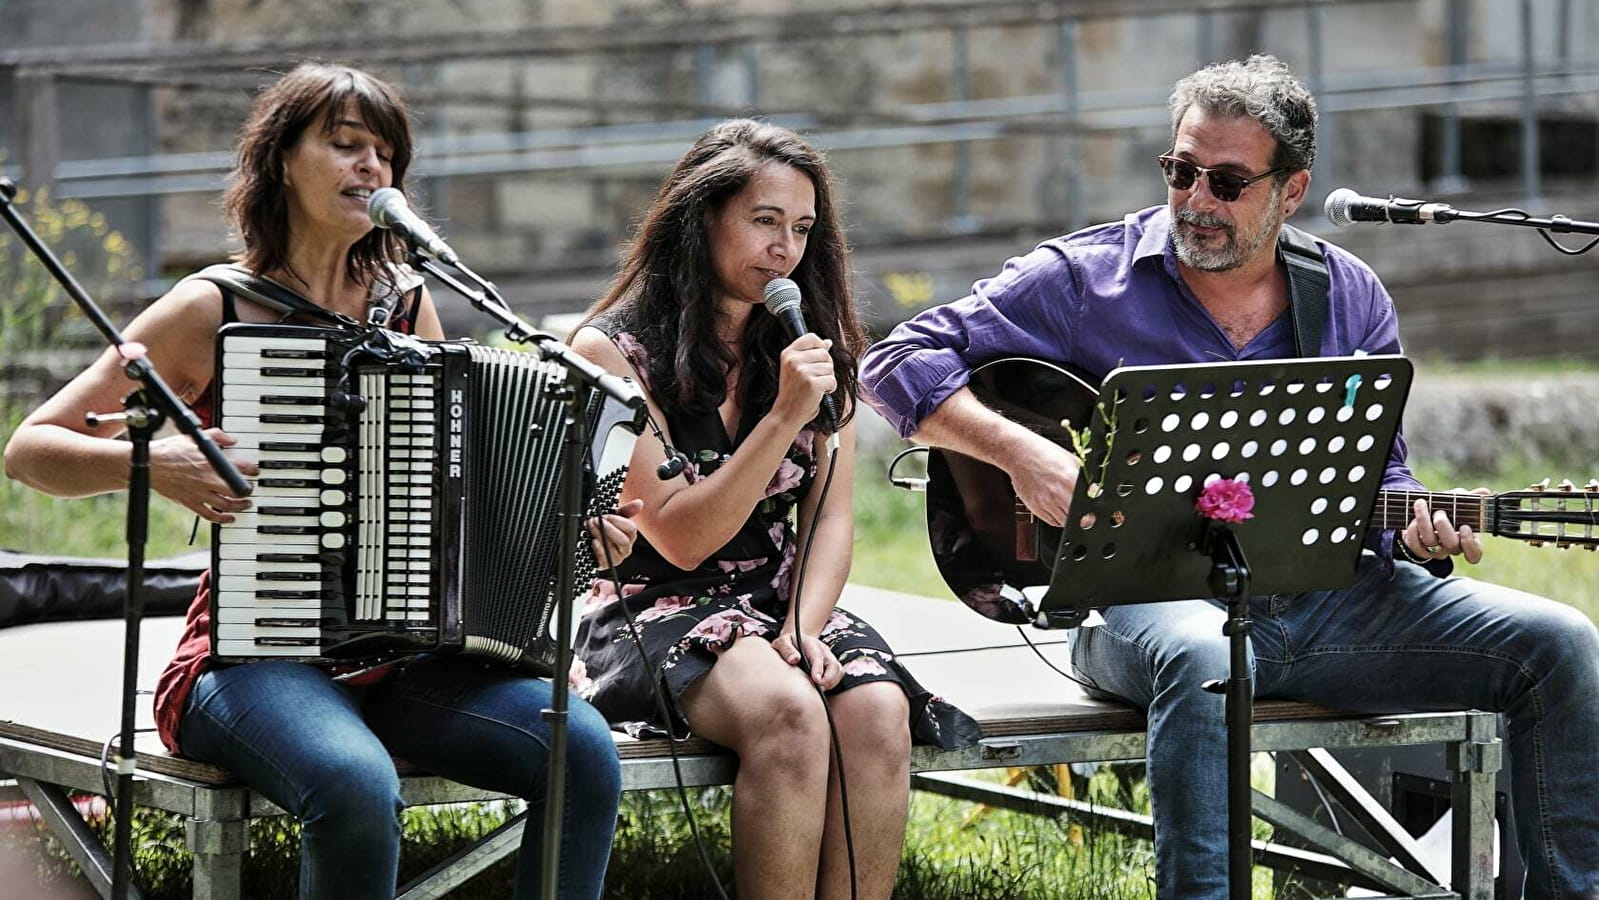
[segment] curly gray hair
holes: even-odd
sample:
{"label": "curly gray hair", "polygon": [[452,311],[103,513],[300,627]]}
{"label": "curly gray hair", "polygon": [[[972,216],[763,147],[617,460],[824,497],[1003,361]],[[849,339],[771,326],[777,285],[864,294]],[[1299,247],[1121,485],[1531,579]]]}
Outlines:
{"label": "curly gray hair", "polygon": [[1169,99],[1174,140],[1181,120],[1189,108],[1196,105],[1207,111],[1229,116],[1247,116],[1257,121],[1276,139],[1277,147],[1271,163],[1272,168],[1284,168],[1288,172],[1311,169],[1315,159],[1316,103],[1309,91],[1302,85],[1285,63],[1273,56],[1257,54],[1242,62],[1235,60],[1212,64],[1183,78],[1176,85]]}

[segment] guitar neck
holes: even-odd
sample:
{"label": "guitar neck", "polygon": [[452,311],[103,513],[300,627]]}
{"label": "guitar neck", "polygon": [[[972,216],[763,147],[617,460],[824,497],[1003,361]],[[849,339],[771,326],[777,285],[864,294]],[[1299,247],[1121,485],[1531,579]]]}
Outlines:
{"label": "guitar neck", "polygon": [[1404,529],[1414,517],[1414,504],[1416,500],[1425,500],[1430,510],[1445,512],[1454,526],[1469,525],[1475,532],[1484,533],[1488,504],[1492,497],[1478,494],[1396,490],[1381,490],[1378,495],[1372,518],[1372,526],[1379,529]]}

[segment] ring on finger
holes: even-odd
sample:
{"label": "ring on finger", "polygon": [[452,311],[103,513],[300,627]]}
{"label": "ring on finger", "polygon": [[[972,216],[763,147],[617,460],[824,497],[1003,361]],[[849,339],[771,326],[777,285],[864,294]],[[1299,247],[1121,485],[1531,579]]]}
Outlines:
{"label": "ring on finger", "polygon": [[1424,550],[1430,554],[1436,554],[1442,551],[1443,547],[1442,542],[1429,545],[1424,545]]}

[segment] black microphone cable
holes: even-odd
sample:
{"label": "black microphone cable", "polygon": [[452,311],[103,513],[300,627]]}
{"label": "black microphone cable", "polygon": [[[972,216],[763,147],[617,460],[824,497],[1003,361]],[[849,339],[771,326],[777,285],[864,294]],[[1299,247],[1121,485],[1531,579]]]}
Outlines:
{"label": "black microphone cable", "polygon": [[[710,859],[687,795],[676,745],[681,741],[672,732],[672,720],[658,671],[654,671],[643,645],[634,614],[623,595],[619,573],[607,542],[602,537],[599,542],[604,559],[604,568],[617,595],[617,600],[626,619],[633,644],[637,650],[646,675],[650,676],[653,697],[667,732],[666,737],[678,798],[702,864],[711,879],[719,899],[730,900]],[[600,530],[603,536],[603,522]]]}
{"label": "black microphone cable", "polygon": [[[102,792],[105,799],[105,818],[112,829],[128,829],[131,836],[133,826],[132,817],[126,822],[117,820],[117,795],[114,783],[116,766],[111,763],[112,747],[120,735],[112,734],[103,742],[99,758],[99,770],[102,783]],[[127,862],[130,887],[137,887],[138,863],[130,852]],[[150,733],[156,731],[154,727],[134,728],[134,734]],[[136,689],[135,695],[153,695],[154,692],[148,689]],[[113,833],[108,830],[107,839]],[[40,814],[35,810],[35,816]]]}
{"label": "black microphone cable", "polygon": [[[810,665],[804,651],[801,629],[800,604],[804,579],[817,528],[822,516],[836,469],[839,441],[836,429],[828,441],[828,473],[823,483],[816,508],[805,537],[804,551],[797,562],[797,572],[792,601],[792,614],[795,625],[795,644],[800,660],[799,668],[808,676],[812,675]],[[828,724],[834,764],[837,771],[850,884],[850,895],[853,900],[858,896],[858,880],[844,763],[836,725],[825,690],[812,678],[812,684],[821,699]]]}
{"label": "black microphone cable", "polygon": [[[678,795],[701,861],[722,900],[729,899],[710,861],[687,797],[676,746],[679,741],[671,732],[671,716],[658,672],[653,672],[650,681],[659,714],[667,729],[668,749],[672,762]],[[793,615],[796,626],[796,647],[800,655],[800,668],[808,677],[812,673],[800,639],[800,596],[814,538],[834,478],[838,446],[836,433],[828,443],[828,474],[824,481],[805,541],[805,550],[798,561],[793,601]],[[844,824],[846,850],[852,899],[858,897],[858,877],[842,752],[835,721],[824,690],[812,680],[812,684],[821,699],[828,723],[833,759],[838,773],[841,813]],[[633,611],[623,594],[619,575],[607,544],[601,540],[605,566],[628,624],[630,635],[646,673],[652,673],[653,667],[644,648]],[[668,454],[668,459],[681,458],[681,453],[666,445],[663,434],[650,415],[650,422]]]}
{"label": "black microphone cable", "polygon": [[1030,637],[1026,634],[1024,626],[1018,625],[1015,629],[1024,642],[1043,663],[1062,677],[1082,687],[1098,691],[1097,687],[1082,679],[1067,672],[1048,659]]}

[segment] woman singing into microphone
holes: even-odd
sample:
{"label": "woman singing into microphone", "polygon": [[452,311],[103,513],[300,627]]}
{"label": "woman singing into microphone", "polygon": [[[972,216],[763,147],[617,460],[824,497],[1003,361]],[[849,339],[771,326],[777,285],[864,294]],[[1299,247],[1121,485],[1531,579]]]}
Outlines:
{"label": "woman singing into microphone", "polygon": [[[184,638],[158,684],[154,707],[161,739],[173,752],[224,767],[297,818],[301,825],[300,897],[387,900],[394,896],[400,841],[400,785],[391,756],[399,756],[437,775],[528,799],[530,812],[518,859],[514,898],[535,898],[540,888],[548,730],[538,711],[549,704],[550,685],[543,680],[456,657],[423,655],[375,680],[355,686],[330,669],[285,659],[226,666],[211,658],[208,572],[188,613]],[[402,280],[400,242],[370,221],[367,204],[373,191],[402,185],[413,150],[406,109],[390,86],[357,69],[308,63],[295,68],[260,95],[240,135],[237,168],[225,204],[244,245],[238,261],[252,273],[306,298],[306,311],[288,321],[326,326],[326,311],[362,323],[376,304],[396,307],[387,327],[436,340],[444,335],[427,290]],[[23,422],[6,447],[6,473],[52,496],[82,496],[122,489],[129,474],[129,445],[109,426],[88,428],[83,414],[117,408],[130,385],[110,350]],[[211,411],[217,329],[229,322],[269,323],[286,317],[204,280],[187,279],[146,309],[127,327],[126,338],[146,344],[157,370],[203,418]],[[620,767],[606,721],[588,704],[574,701],[570,709],[568,771],[560,863],[559,895],[568,900],[595,900],[601,894],[620,791]],[[250,498],[233,496],[186,437],[176,436],[151,444],[152,489],[213,522],[228,523],[254,505]],[[621,515],[605,516],[601,551],[624,557],[632,547],[633,524]],[[248,477],[259,474],[255,462],[233,450],[228,454]],[[218,428],[207,432],[226,452],[236,441]]]}
{"label": "woman singing into microphone", "polygon": [[[785,128],[750,120],[723,122],[701,136],[662,185],[608,293],[589,312],[573,347],[611,371],[640,380],[661,440],[639,440],[622,496],[644,500],[635,552],[622,569],[622,588],[597,580],[586,600],[577,649],[584,671],[575,679],[579,692],[629,733],[692,731],[739,754],[732,818],[736,882],[740,898],[851,897],[839,781],[845,780],[860,898],[888,898],[893,887],[907,812],[911,739],[946,747],[965,746],[978,737],[974,721],[918,686],[874,629],[836,606],[851,559],[856,357],[866,343],[853,303],[832,179],[818,153]],[[802,295],[804,319],[814,332],[794,337],[760,306],[769,281],[791,278]],[[819,691],[826,693],[841,750],[842,771],[831,762],[829,722]],[[835,396],[839,422],[818,411],[827,394]],[[658,709],[656,687],[665,692],[665,719]]]}

